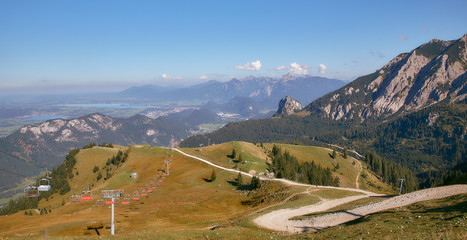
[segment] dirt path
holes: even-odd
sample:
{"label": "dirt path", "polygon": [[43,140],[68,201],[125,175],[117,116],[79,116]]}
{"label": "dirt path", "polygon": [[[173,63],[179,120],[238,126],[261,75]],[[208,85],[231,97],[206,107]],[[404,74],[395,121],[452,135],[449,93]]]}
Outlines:
{"label": "dirt path", "polygon": [[[279,181],[289,185],[300,186],[309,187],[313,187],[325,189],[333,189],[350,191],[363,193],[363,194],[375,196],[381,196],[385,194],[379,194],[364,190],[360,189],[352,188],[334,187],[330,186],[310,185],[311,184],[298,183],[290,180],[279,178],[272,178],[260,177],[261,180],[268,181]],[[172,149],[184,155],[190,157],[203,162],[210,165],[223,170],[236,173],[240,173],[243,175],[250,176],[248,177],[253,177],[253,175],[245,172],[242,172],[238,170],[227,168],[217,165],[207,160],[188,154],[176,148]]]}
{"label": "dirt path", "polygon": [[[359,189],[359,183],[358,181],[361,173],[363,169],[360,160],[356,159],[355,160],[359,165],[359,172],[356,177],[355,184],[356,182],[356,188]],[[341,150],[344,150],[344,148],[340,146],[332,144],[327,144],[330,146],[334,148],[337,148]],[[358,157],[363,158],[363,156],[354,150],[348,150],[348,151],[353,153],[357,155]],[[326,148],[331,151],[334,149],[332,149]]]}
{"label": "dirt path", "polygon": [[382,201],[355,208],[344,212],[334,213],[303,220],[293,221],[288,219],[293,217],[318,212],[325,211],[334,207],[350,202],[366,197],[361,195],[332,200],[326,200],[316,204],[302,207],[297,209],[282,209],[257,217],[254,221],[258,226],[278,231],[287,231],[291,233],[322,229],[338,225],[361,217],[373,213],[390,209],[409,205],[417,202],[448,197],[459,194],[467,193],[467,185],[455,185],[449,186],[426,189],[398,196]]}
{"label": "dirt path", "polygon": [[359,178],[363,169],[362,165],[360,161],[356,159],[355,161],[356,161],[359,166],[359,171],[356,177],[355,184],[356,184],[356,188],[359,189]]}

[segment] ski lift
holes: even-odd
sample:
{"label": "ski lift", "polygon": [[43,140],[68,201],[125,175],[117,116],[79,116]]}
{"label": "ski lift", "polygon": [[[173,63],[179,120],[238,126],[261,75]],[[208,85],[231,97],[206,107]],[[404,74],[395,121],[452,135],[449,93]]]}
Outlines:
{"label": "ski lift", "polygon": [[143,189],[145,188],[141,189],[141,196],[147,196],[147,191],[145,190]]}
{"label": "ski lift", "polygon": [[123,198],[121,203],[124,205],[128,205],[130,204],[130,200],[131,196],[130,194],[126,194],[124,198]]}
{"label": "ski lift", "polygon": [[114,198],[114,202],[115,204],[119,204],[120,202],[120,198]]}
{"label": "ski lift", "polygon": [[27,186],[24,190],[24,196],[27,197],[36,197],[40,196],[40,194],[36,186]]}
{"label": "ski lift", "polygon": [[149,193],[152,193],[153,191],[152,187],[150,186],[152,185],[146,184],[145,189],[146,187],[146,191]]}
{"label": "ski lift", "polygon": [[115,202],[115,198],[112,202],[112,199],[107,199],[109,200],[106,200],[105,204],[114,204]]}
{"label": "ski lift", "polygon": [[96,201],[96,206],[104,206],[105,204],[105,203],[104,199],[99,199],[97,200]]}
{"label": "ski lift", "polygon": [[70,203],[80,203],[81,201],[81,196],[79,195],[72,195],[70,198]]}
{"label": "ski lift", "polygon": [[88,184],[88,190],[82,191],[81,194],[81,200],[84,201],[88,200],[92,200],[92,191],[91,193],[90,189]]}
{"label": "ski lift", "polygon": [[50,180],[49,182],[48,178],[42,178],[40,181],[39,188],[38,186],[38,191],[49,191],[51,189]]}
{"label": "ski lift", "polygon": [[133,200],[137,201],[140,200],[140,196],[138,191],[135,191],[133,194]]}
{"label": "ski lift", "polygon": [[48,191],[52,188],[51,187],[50,183],[47,168],[46,171],[46,177],[41,179],[39,182],[38,192],[39,191]]}
{"label": "ski lift", "polygon": [[83,201],[92,200],[92,192],[88,190],[89,191],[82,191],[81,196],[81,200]]}

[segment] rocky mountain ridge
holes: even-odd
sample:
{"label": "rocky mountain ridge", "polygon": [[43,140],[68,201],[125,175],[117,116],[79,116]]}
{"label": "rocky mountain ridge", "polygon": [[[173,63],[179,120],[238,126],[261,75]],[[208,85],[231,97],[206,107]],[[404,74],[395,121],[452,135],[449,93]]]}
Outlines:
{"label": "rocky mountain ridge", "polygon": [[318,99],[304,109],[312,113],[318,113],[322,116],[335,120],[344,119],[358,120],[362,122],[368,119],[384,118],[397,113],[404,113],[418,110],[445,100],[455,102],[463,100],[467,95],[467,50],[466,46],[467,34],[460,39],[451,41],[432,40],[428,43],[424,44],[410,52],[401,54],[376,72],[359,78],[347,85]]}

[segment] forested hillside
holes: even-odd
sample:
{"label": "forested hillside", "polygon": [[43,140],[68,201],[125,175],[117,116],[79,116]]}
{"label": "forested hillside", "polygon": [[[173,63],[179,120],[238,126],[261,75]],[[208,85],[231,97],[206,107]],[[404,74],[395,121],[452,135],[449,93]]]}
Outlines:
{"label": "forested hillside", "polygon": [[[458,103],[449,104],[445,102],[396,118],[391,119],[383,123],[375,122],[368,122],[359,126],[352,122],[340,120],[336,121],[331,121],[312,115],[304,117],[294,116],[257,120],[251,120],[239,123],[231,123],[216,132],[205,135],[199,135],[191,137],[182,142],[182,146],[198,146],[202,144],[207,145],[209,141],[219,143],[235,140],[254,142],[280,142],[310,145],[318,145],[336,144],[356,150],[361,153],[370,152],[376,152],[384,158],[407,167],[419,176],[420,187],[434,186],[442,184],[447,176],[444,172],[449,169],[453,169],[465,159],[467,142],[466,137],[467,102],[464,100]],[[462,173],[458,166],[456,176]]]}

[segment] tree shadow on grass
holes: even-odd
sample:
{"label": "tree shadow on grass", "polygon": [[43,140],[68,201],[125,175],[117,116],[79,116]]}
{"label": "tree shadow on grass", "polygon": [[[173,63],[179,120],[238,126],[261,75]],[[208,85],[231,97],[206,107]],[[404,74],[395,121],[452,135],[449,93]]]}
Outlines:
{"label": "tree shadow on grass", "polygon": [[242,185],[239,186],[237,181],[230,180],[226,181],[231,185],[236,187],[236,190],[244,191],[249,190],[251,190],[251,188],[249,184],[247,185],[242,184]]}

